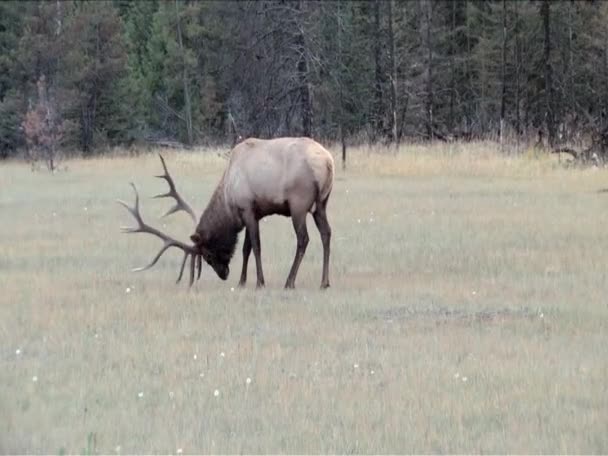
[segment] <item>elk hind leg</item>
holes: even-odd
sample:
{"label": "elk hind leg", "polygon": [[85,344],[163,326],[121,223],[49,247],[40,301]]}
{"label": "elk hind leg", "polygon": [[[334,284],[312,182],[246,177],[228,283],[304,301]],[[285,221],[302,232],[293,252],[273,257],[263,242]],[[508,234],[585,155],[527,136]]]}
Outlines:
{"label": "elk hind leg", "polygon": [[323,266],[321,286],[322,289],[330,287],[329,276],[329,263],[330,251],[331,229],[327,217],[326,209],[327,199],[326,200],[318,204],[313,215],[314,220],[320,234],[323,248]]}
{"label": "elk hind leg", "polygon": [[297,245],[296,252],[292,266],[285,284],[285,288],[295,288],[295,281],[299,267],[305,253],[309,240],[306,224],[306,219],[307,211],[299,211],[297,212],[292,212],[292,221],[297,239]]}

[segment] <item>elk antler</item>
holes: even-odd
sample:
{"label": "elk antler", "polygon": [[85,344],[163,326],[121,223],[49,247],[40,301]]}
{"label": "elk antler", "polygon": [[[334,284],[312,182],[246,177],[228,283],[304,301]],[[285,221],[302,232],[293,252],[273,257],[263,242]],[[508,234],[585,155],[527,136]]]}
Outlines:
{"label": "elk antler", "polygon": [[169,173],[163,157],[159,154],[160,159],[165,173],[154,177],[165,179],[169,186],[169,191],[166,193],[157,195],[153,198],[163,198],[170,197],[175,199],[176,204],[163,215],[164,218],[169,215],[182,210],[188,213],[191,216],[196,226],[197,218],[191,206],[186,202],[183,199],[179,194],[176,189],[175,183]]}
{"label": "elk antler", "polygon": [[[135,193],[135,205],[132,207],[120,199],[116,201],[127,209],[133,216],[137,222],[138,226],[134,228],[126,227],[121,227],[122,232],[129,233],[149,233],[161,239],[164,243],[160,250],[150,263],[146,266],[133,269],[133,271],[137,272],[146,270],[154,266],[165,251],[172,247],[177,247],[183,251],[184,255],[178,278],[176,283],[179,283],[182,277],[187,259],[190,257],[190,286],[194,283],[195,268],[198,268],[198,278],[200,278],[202,265],[200,253],[196,251],[193,247],[171,237],[153,227],[146,224],[143,220],[139,210],[139,195],[135,185],[130,183]],[[169,176],[168,180],[173,190],[175,188]]]}

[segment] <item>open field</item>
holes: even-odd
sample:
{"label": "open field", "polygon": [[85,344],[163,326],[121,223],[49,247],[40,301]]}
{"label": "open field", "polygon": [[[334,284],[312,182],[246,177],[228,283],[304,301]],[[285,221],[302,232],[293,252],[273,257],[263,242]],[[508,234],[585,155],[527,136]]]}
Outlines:
{"label": "open field", "polygon": [[[321,246],[317,231],[309,218],[310,243],[294,291],[281,290],[296,248],[290,221],[279,216],[262,223],[262,254],[268,288],[256,292],[253,258],[250,262],[248,290],[235,289],[241,264],[240,243],[227,282],[221,282],[208,267],[192,290],[175,284],[181,254],[169,252],[152,271],[134,275],[129,269],[149,262],[159,242],[147,235],[120,235],[119,227],[133,222],[115,198],[133,201],[128,181],[135,180],[143,198],[164,191],[164,183],[151,177],[161,169],[157,156],[67,161],[68,170],[50,175],[17,163],[0,164],[0,452],[175,453],[320,453],[446,452],[451,453],[608,453],[608,198],[607,170],[565,170],[546,159],[500,157],[481,144],[427,147],[403,147],[396,156],[353,152],[349,172],[338,171],[328,212],[333,228],[330,290],[320,292]],[[227,162],[215,154],[167,153],[168,165],[182,193],[200,213]],[[170,202],[142,198],[142,212],[148,221],[186,239],[193,229],[184,213],[159,221]]]}

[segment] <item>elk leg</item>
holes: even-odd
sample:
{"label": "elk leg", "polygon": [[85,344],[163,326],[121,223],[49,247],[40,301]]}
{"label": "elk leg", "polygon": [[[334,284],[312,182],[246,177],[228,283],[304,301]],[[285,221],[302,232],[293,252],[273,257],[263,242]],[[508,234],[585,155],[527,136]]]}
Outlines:
{"label": "elk leg", "polygon": [[306,212],[303,214],[292,214],[292,220],[297,239],[297,245],[295,257],[284,288],[295,288],[295,279],[300,265],[306,250],[309,240],[306,224]]}
{"label": "elk leg", "polygon": [[247,233],[248,234],[255,258],[256,263],[257,279],[256,287],[259,288],[264,287],[265,285],[261,259],[261,246],[259,232],[259,223],[253,214],[245,214],[243,218],[245,222]]}
{"label": "elk leg", "polygon": [[323,249],[323,267],[321,288],[327,288],[330,286],[329,279],[329,262],[330,250],[331,228],[327,219],[326,206],[327,200],[319,205],[313,214],[314,221],[320,233]]}
{"label": "elk leg", "polygon": [[243,246],[243,263],[241,275],[238,285],[242,287],[246,285],[247,276],[248,262],[252,247],[248,230],[246,228],[245,232],[245,236]]}

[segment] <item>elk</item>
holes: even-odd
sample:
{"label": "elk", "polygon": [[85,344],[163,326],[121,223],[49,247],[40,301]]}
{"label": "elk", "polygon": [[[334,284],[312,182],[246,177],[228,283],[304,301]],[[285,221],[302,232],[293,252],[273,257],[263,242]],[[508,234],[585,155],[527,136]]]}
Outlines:
{"label": "elk", "polygon": [[[306,223],[307,214],[311,213],[320,234],[323,250],[323,262],[321,288],[329,287],[329,264],[331,231],[326,212],[328,200],[332,190],[334,174],[334,163],[331,153],[318,143],[308,137],[264,140],[253,138],[246,139],[232,149],[228,166],[225,171],[191,236],[192,245],[177,240],[145,223],[140,215],[138,190],[132,182],[136,204],[132,207],[123,201],[118,200],[133,216],[138,224],[137,228],[123,228],[123,232],[151,234],[163,240],[163,246],[148,265],[134,270],[141,271],[151,268],[169,248],[174,247],[182,250],[184,254],[177,282],[181,280],[187,260],[190,259],[190,287],[193,283],[195,274],[200,278],[203,258],[223,281],[229,276],[229,264],[234,253],[240,231],[246,228],[242,251],[243,262],[239,286],[246,285],[248,261],[252,249],[255,257],[257,276],[257,288],[264,287],[265,283],[262,267],[259,222],[264,217],[275,214],[291,217],[297,240],[295,257],[285,284],[285,288],[294,288],[297,274],[309,241]],[[170,191],[155,198],[171,197],[177,202],[164,216],[180,211],[186,211],[196,223],[196,214],[179,194],[163,158],[159,155],[164,171],[159,177],[166,180]]]}

